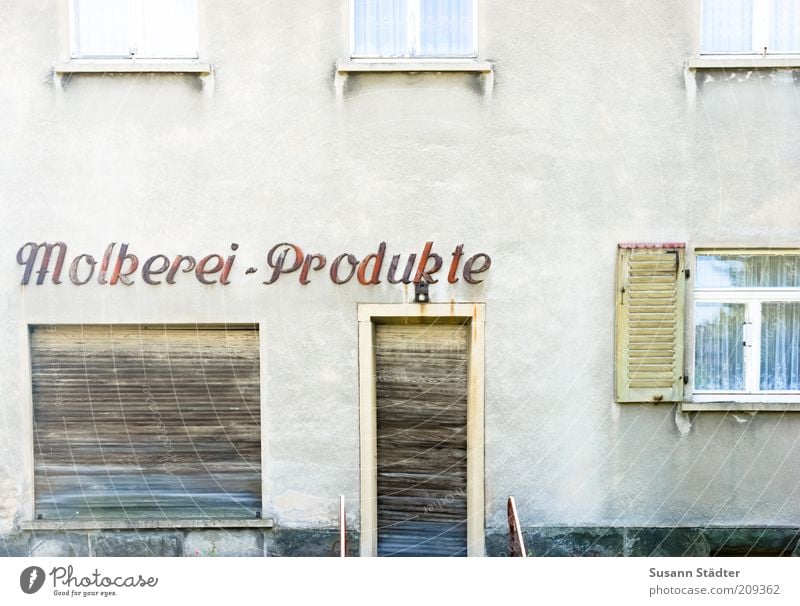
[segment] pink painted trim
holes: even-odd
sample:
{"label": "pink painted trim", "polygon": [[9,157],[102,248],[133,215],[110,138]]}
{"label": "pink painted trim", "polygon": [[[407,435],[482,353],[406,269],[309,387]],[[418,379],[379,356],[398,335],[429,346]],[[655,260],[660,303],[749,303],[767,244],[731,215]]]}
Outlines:
{"label": "pink painted trim", "polygon": [[619,243],[617,248],[624,249],[685,249],[687,244],[677,242],[657,243],[627,242],[629,243]]}

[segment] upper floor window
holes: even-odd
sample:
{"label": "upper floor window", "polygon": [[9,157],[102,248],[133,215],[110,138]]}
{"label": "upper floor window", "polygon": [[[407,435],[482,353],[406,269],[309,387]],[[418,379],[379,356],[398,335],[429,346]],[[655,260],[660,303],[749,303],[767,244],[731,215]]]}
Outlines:
{"label": "upper floor window", "polygon": [[463,58],[476,56],[476,0],[352,0],[352,16],[351,53],[354,58]]}
{"label": "upper floor window", "polygon": [[80,59],[198,59],[198,27],[197,0],[71,0],[72,44],[72,57]]}
{"label": "upper floor window", "polygon": [[701,52],[705,54],[779,54],[800,53],[800,0],[703,0]]}
{"label": "upper floor window", "polygon": [[694,394],[710,393],[734,395],[749,394],[763,398],[771,394],[800,395],[800,254],[737,251],[698,253],[694,317],[695,339],[695,363]]}

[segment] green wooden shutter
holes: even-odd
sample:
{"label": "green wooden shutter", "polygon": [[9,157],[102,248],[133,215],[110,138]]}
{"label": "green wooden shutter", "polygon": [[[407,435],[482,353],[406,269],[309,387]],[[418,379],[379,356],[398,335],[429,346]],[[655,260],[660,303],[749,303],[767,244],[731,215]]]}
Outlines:
{"label": "green wooden shutter", "polygon": [[664,244],[620,244],[618,248],[616,303],[616,402],[677,402],[683,399],[684,376],[683,367],[684,361],[683,342],[684,331],[685,245],[678,243]]}

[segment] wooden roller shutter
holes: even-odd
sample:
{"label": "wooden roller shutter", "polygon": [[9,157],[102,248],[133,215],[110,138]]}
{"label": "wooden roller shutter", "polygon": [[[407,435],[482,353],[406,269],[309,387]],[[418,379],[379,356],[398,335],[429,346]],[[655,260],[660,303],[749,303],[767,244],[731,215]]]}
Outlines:
{"label": "wooden roller shutter", "polygon": [[674,402],[682,400],[684,383],[683,376],[684,292],[684,244],[620,244],[618,250],[616,324],[616,401],[621,402]]}
{"label": "wooden roller shutter", "polygon": [[466,555],[467,543],[466,516],[467,512],[466,493],[467,454],[466,446],[468,331],[465,325],[380,325],[376,326],[378,555],[446,556]]}
{"label": "wooden roller shutter", "polygon": [[259,350],[256,326],[32,326],[31,340],[36,513],[45,519],[92,518],[98,519],[247,517],[254,517],[261,508]]}

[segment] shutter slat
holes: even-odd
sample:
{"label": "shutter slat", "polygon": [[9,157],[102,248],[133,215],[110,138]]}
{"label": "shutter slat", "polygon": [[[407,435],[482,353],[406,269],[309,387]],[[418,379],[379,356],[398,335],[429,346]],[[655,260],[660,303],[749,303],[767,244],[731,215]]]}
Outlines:
{"label": "shutter slat", "polygon": [[616,342],[616,401],[623,402],[680,401],[683,396],[683,385],[684,249],[682,245],[661,246],[644,244],[620,246],[618,253],[617,276]]}

